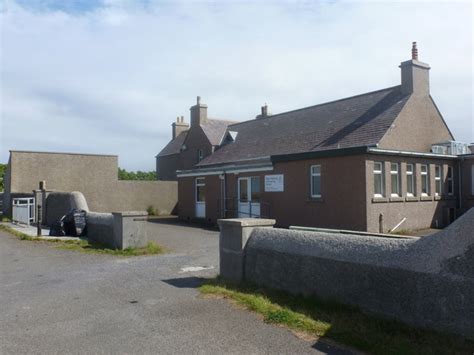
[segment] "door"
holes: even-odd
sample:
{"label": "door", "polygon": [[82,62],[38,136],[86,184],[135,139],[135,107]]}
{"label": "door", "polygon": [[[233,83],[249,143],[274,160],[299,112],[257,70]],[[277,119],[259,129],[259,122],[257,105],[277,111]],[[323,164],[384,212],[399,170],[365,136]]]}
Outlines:
{"label": "door", "polygon": [[238,214],[239,218],[260,218],[260,177],[244,177],[238,179]]}
{"label": "door", "polygon": [[205,202],[205,179],[203,178],[196,178],[195,183],[195,216],[198,218],[205,218],[206,207]]}

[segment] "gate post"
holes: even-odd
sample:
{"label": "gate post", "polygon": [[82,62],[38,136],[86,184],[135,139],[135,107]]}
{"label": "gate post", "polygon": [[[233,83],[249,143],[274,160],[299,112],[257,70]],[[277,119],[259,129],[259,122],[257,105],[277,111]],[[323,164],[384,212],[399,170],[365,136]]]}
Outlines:
{"label": "gate post", "polygon": [[220,274],[223,278],[235,281],[243,281],[244,277],[244,264],[245,246],[254,228],[259,227],[271,228],[275,225],[276,221],[272,219],[246,218],[236,219],[219,219],[217,222],[220,228],[219,243],[220,265]]}

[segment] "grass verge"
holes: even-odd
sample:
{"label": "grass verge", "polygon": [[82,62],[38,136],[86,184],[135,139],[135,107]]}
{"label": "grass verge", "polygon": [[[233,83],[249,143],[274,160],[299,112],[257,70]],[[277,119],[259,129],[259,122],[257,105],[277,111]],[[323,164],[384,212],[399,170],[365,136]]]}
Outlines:
{"label": "grass verge", "polygon": [[140,248],[127,248],[123,250],[115,249],[111,249],[101,244],[91,241],[83,239],[71,240],[49,239],[42,239],[28,235],[5,225],[0,224],[0,229],[17,237],[22,240],[34,241],[40,243],[54,244],[55,247],[59,249],[78,251],[87,253],[104,254],[128,257],[133,256],[152,255],[161,254],[165,251],[163,247],[153,242],[149,242],[146,247]]}
{"label": "grass verge", "polygon": [[229,299],[242,306],[263,316],[265,322],[283,325],[294,331],[312,336],[326,338],[353,348],[373,354],[434,354],[438,353],[447,354],[473,353],[474,347],[474,342],[461,338],[431,331],[414,328],[399,322],[385,319],[364,313],[356,308],[336,303],[300,296],[295,296],[279,291],[259,288],[253,285],[229,283],[217,278],[205,282],[199,289],[205,295],[213,295]]}

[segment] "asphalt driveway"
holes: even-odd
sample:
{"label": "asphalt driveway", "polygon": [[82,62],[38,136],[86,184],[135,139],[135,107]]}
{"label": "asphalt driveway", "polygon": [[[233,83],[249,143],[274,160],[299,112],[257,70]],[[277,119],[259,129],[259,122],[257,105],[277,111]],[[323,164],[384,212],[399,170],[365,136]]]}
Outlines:
{"label": "asphalt driveway", "polygon": [[124,258],[105,255],[97,255],[57,249],[51,244],[22,241],[0,230],[0,354],[36,353],[61,354],[78,353],[265,353],[345,353],[319,342],[310,342],[299,339],[286,329],[266,324],[250,312],[236,308],[226,301],[201,298],[196,288],[204,277],[216,276],[218,268],[218,232],[162,220],[148,223],[151,238],[170,250],[165,255]]}

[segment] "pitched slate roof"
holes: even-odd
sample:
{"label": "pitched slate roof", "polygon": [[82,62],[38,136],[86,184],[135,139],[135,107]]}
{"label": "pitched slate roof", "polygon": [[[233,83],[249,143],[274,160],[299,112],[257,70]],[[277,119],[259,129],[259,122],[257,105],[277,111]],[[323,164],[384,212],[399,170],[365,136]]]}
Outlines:
{"label": "pitched slate roof", "polygon": [[158,157],[176,154],[180,153],[182,145],[183,145],[188,133],[188,130],[181,132],[176,138],[171,140],[160,152],[157,156]]}
{"label": "pitched slate roof", "polygon": [[225,133],[229,125],[237,123],[237,121],[232,121],[217,119],[209,119],[203,124],[200,125],[212,145],[215,146],[220,144]]}
{"label": "pitched slate roof", "polygon": [[251,120],[229,126],[229,130],[238,132],[235,141],[221,147],[214,153],[199,163],[198,167],[213,165],[226,164],[253,159],[278,155],[302,153],[374,145],[378,143],[390,127],[408,100],[409,95],[402,95],[399,86],[389,88],[322,104],[258,119]]}
{"label": "pitched slate roof", "polygon": [[[237,123],[237,121],[224,120],[220,119],[207,119],[206,123],[200,124],[211,145],[216,146],[220,144],[224,135],[226,132],[229,125]],[[189,129],[179,134],[175,139],[174,139],[169,142],[160,152],[157,157],[164,156],[176,154],[180,153],[182,145],[183,145],[186,139]]]}

